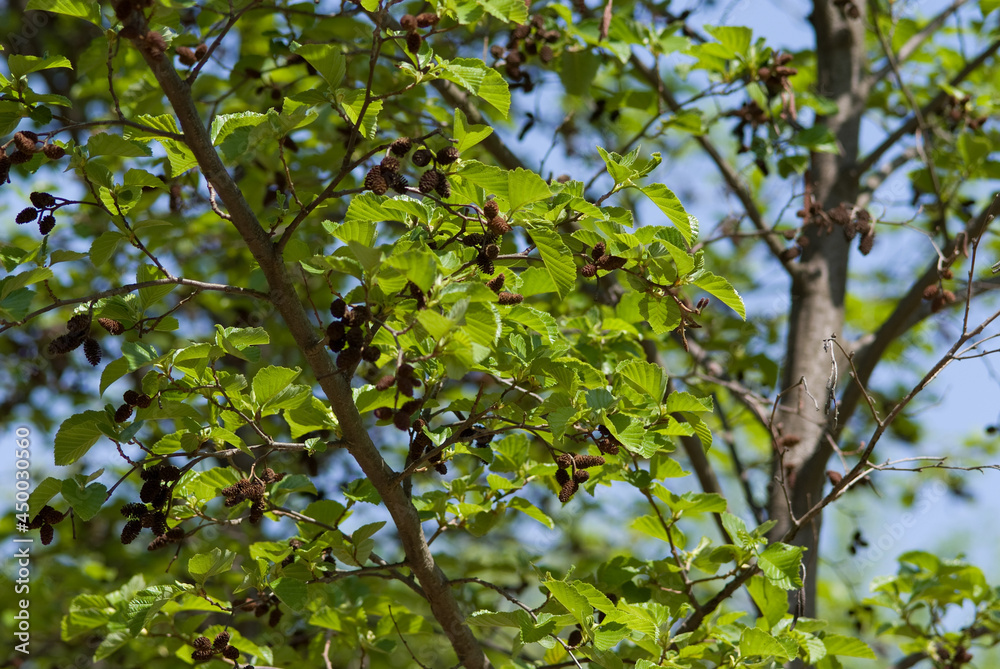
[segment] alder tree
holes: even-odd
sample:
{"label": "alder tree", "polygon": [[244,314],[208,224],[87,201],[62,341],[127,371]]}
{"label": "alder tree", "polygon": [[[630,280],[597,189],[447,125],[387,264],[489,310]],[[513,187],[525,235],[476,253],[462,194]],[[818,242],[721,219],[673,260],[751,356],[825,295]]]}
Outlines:
{"label": "alder tree", "polygon": [[[933,381],[946,367],[977,365],[997,351],[996,232],[1000,90],[998,2],[909,3],[848,0],[798,2],[810,46],[804,50],[722,20],[709,2],[683,11],[670,1],[375,0],[299,3],[265,0],[31,0],[7,3],[1,20],[6,70],[0,78],[0,200],[8,213],[0,240],[4,423],[30,446],[31,495],[16,501],[4,534],[32,538],[31,641],[9,666],[461,667],[934,667],[989,666],[1000,637],[1000,590],[956,548],[901,552],[897,570],[848,595],[819,551],[823,514],[858,497],[885,514],[915,503],[922,485],[941,481],[958,493],[970,475],[997,476],[986,398],[980,425],[950,425],[955,444],[926,443],[926,426],[949,421]],[[770,3],[735,3],[734,22]],[[852,554],[870,542],[855,531]]]}

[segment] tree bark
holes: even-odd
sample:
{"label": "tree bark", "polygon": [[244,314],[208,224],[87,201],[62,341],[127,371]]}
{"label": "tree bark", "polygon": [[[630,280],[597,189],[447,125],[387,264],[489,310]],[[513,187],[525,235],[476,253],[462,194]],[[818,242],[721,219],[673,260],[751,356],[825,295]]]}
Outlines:
{"label": "tree bark", "polygon": [[[832,336],[840,337],[843,326],[849,244],[839,228],[828,234],[814,224],[802,230],[808,242],[792,275],[790,320],[783,376],[784,394],[775,420],[785,437],[796,436],[799,442],[786,448],[776,446],[768,513],[777,523],[770,534],[773,541],[785,534],[799,517],[822,497],[826,467],[831,451],[827,432],[833,421],[826,408],[827,384],[831,376],[831,357],[824,349],[824,341]],[[814,153],[809,175],[812,198],[827,210],[843,202],[853,204],[859,193],[859,184],[851,169],[857,160],[860,120],[867,94],[864,75],[865,55],[865,18],[847,19],[831,0],[817,0],[810,18],[816,34],[817,93],[836,101],[839,110],[832,116],[816,119],[832,130],[838,141],[838,154]],[[805,547],[804,596],[801,600],[792,592],[792,602],[805,601],[800,615],[812,617],[816,615],[817,549],[821,521],[819,517],[798,533],[792,544]],[[863,14],[865,3],[856,3]]]}

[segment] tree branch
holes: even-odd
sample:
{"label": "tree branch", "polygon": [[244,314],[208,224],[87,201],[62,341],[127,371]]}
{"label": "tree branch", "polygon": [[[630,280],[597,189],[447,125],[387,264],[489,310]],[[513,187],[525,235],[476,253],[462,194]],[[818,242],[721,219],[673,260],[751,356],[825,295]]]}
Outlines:
{"label": "tree branch", "polygon": [[[487,658],[467,625],[443,573],[435,562],[426,541],[418,513],[400,486],[392,484],[395,474],[374,445],[353,400],[350,382],[334,365],[323,344],[323,338],[312,325],[295,291],[280,254],[216,152],[187,86],[162,54],[151,53],[141,40],[134,40],[173,108],[189,146],[206,180],[213,184],[232,219],[232,224],[259,265],[270,287],[271,299],[327,398],[339,423],[346,446],[375,488],[393,519],[407,561],[426,594],[432,613],[451,642],[460,662],[470,669],[481,669],[490,665]],[[147,29],[141,14],[133,13],[128,22],[143,36]]]}

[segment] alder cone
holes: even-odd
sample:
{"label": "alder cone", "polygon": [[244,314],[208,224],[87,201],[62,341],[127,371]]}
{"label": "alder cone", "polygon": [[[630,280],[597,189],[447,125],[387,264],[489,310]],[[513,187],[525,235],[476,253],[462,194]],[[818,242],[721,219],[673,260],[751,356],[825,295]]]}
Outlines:
{"label": "alder cone", "polygon": [[460,155],[458,149],[452,146],[448,146],[438,151],[436,158],[436,160],[439,164],[446,165],[451,164],[458,160]]}
{"label": "alder cone", "polygon": [[231,636],[227,631],[222,631],[216,635],[214,639],[212,644],[214,648],[219,649],[225,648],[228,644],[230,640]]}
{"label": "alder cone", "polygon": [[412,140],[408,137],[400,137],[392,142],[390,146],[390,152],[395,155],[401,157],[406,155],[410,150],[412,146]]}
{"label": "alder cone", "polygon": [[54,537],[54,529],[52,525],[48,524],[43,524],[40,529],[40,533],[41,543],[44,545],[49,545],[52,541]]}
{"label": "alder cone", "polygon": [[116,336],[121,335],[124,331],[124,327],[119,321],[108,318],[98,318],[98,324],[110,334]]}
{"label": "alder cone", "polygon": [[862,236],[859,245],[859,251],[864,255],[868,255],[871,251],[873,247],[875,233],[873,228],[869,228],[867,232]]}
{"label": "alder cone", "polygon": [[524,296],[520,294],[503,291],[498,294],[498,303],[507,306],[519,304],[524,300]]}
{"label": "alder cone", "polygon": [[396,377],[393,375],[385,375],[380,378],[375,385],[375,388],[380,391],[383,391],[394,385],[396,381]]}
{"label": "alder cone", "polygon": [[44,192],[32,192],[29,197],[31,202],[34,207],[43,208],[52,207],[55,203],[55,199],[50,193]]}
{"label": "alder cone", "polygon": [[569,469],[573,464],[573,456],[568,453],[562,453],[556,460],[557,466],[561,469]]}
{"label": "alder cone", "polygon": [[419,52],[422,42],[422,38],[417,32],[409,32],[406,37],[406,46],[408,51],[415,54]]}
{"label": "alder cone", "polygon": [[418,190],[422,193],[429,193],[437,188],[441,178],[442,174],[433,168],[423,173],[420,178],[418,184]]}
{"label": "alder cone", "polygon": [[[115,411],[114,419],[118,424],[126,421],[132,416],[132,407],[127,404],[123,404]],[[144,499],[142,500],[148,502],[149,500]]]}
{"label": "alder cone", "polygon": [[931,284],[924,288],[922,295],[923,300],[930,300],[934,298],[938,293],[940,289],[938,284]]}
{"label": "alder cone", "polygon": [[13,139],[15,147],[22,152],[30,155],[36,151],[36,145],[38,138],[34,132],[28,131],[20,131],[15,134]]}
{"label": "alder cone", "polygon": [[368,172],[364,180],[364,188],[373,192],[377,195],[384,195],[388,189],[388,184],[379,166],[374,166]]}
{"label": "alder cone", "polygon": [[[237,660],[240,655],[240,651],[236,647],[232,646],[227,646],[222,652],[222,656],[230,660]],[[272,619],[274,613],[278,613],[280,618],[280,610],[276,609],[272,612]]]}
{"label": "alder cone", "polygon": [[602,456],[598,456],[583,454],[574,457],[574,464],[577,469],[586,469],[592,467],[604,465],[606,461]]}
{"label": "alder cone", "polygon": [[142,527],[142,523],[137,520],[129,520],[122,529],[120,540],[123,545],[127,545],[133,542],[140,534]]}
{"label": "alder cone", "polygon": [[368,362],[373,363],[377,362],[381,354],[379,347],[375,345],[366,346],[362,351],[362,359]]}
{"label": "alder cone", "polygon": [[92,338],[86,338],[83,345],[85,356],[90,365],[97,367],[102,359],[102,351],[98,341]]}
{"label": "alder cone", "polygon": [[86,338],[86,331],[72,331],[64,335],[58,337],[49,344],[48,351],[51,355],[62,355],[71,352],[80,346]]}
{"label": "alder cone", "polygon": [[181,64],[187,66],[193,66],[199,61],[194,50],[189,47],[183,46],[178,46],[175,50]]}
{"label": "alder cone", "polygon": [[587,278],[591,278],[596,275],[597,267],[593,264],[588,263],[580,268],[579,272],[583,277]]}
{"label": "alder cone", "polygon": [[451,186],[446,176],[442,175],[440,178],[435,190],[442,199],[447,199],[451,197],[452,191]]}
{"label": "alder cone", "polygon": [[47,144],[41,149],[46,157],[51,160],[56,160],[60,159],[66,155],[65,149],[63,147],[55,145]]}
{"label": "alder cone", "polygon": [[613,271],[622,267],[628,262],[626,258],[610,255],[605,255],[594,261],[597,267],[605,271]]}
{"label": "alder cone", "polygon": [[37,210],[31,207],[23,209],[17,214],[15,220],[17,224],[23,224],[31,222],[35,220],[38,214]]}
{"label": "alder cone", "polygon": [[487,222],[487,227],[490,232],[495,235],[500,235],[511,232],[512,228],[505,218],[499,214],[491,219]]}
{"label": "alder cone", "polygon": [[373,413],[378,420],[388,420],[392,418],[394,414],[393,410],[389,407],[380,407],[375,409]]}
{"label": "alder cone", "polygon": [[572,497],[579,488],[579,484],[575,479],[571,479],[563,484],[558,497],[561,503],[568,503]]}
{"label": "alder cone", "polygon": [[429,164],[433,158],[433,154],[427,149],[423,148],[416,150],[411,158],[411,162],[418,167],[423,167]]}
{"label": "alder cone", "polygon": [[383,158],[380,163],[380,167],[382,171],[398,172],[400,165],[399,159],[392,155],[388,155]]}
{"label": "alder cone", "polygon": [[487,282],[487,286],[495,293],[499,293],[503,286],[505,281],[505,273],[500,273],[495,277]]}
{"label": "alder cone", "polygon": [[577,469],[573,474],[573,480],[578,483],[582,483],[589,480],[590,474],[586,471],[581,469]]}
{"label": "alder cone", "polygon": [[410,14],[404,14],[400,19],[400,25],[405,31],[410,32],[416,30],[417,26],[417,21],[416,17]]}
{"label": "alder cone", "polygon": [[421,28],[425,28],[433,26],[439,22],[440,18],[437,14],[428,12],[418,14],[415,18],[417,26]]}
{"label": "alder cone", "polygon": [[498,203],[494,200],[488,200],[483,207],[483,213],[487,220],[495,218],[499,213],[499,207]]}
{"label": "alder cone", "polygon": [[567,469],[558,468],[555,477],[555,478],[560,487],[564,485],[571,480],[571,476],[567,470]]}
{"label": "alder cone", "polygon": [[606,254],[606,244],[603,242],[599,242],[595,244],[591,251],[591,255],[592,259],[597,260]]}
{"label": "alder cone", "polygon": [[193,646],[198,649],[206,649],[211,647],[211,640],[206,637],[202,636],[195,639],[193,643]]}
{"label": "alder cone", "polygon": [[150,396],[146,394],[140,394],[136,401],[136,405],[140,408],[148,408],[151,404],[152,400]]}
{"label": "alder cone", "polygon": [[338,298],[333,300],[330,307],[331,315],[335,318],[343,318],[346,312],[347,306],[345,300]]}

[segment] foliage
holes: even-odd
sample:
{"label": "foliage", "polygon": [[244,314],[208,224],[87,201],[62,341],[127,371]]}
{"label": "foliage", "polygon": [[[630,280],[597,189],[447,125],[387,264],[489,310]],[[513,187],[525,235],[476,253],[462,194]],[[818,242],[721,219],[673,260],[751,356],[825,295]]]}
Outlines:
{"label": "foliage", "polygon": [[[995,177],[996,47],[939,95],[937,73],[893,64],[871,84],[866,114],[898,124],[917,100],[936,137],[923,161],[903,152],[916,195],[929,204],[906,225],[879,216],[868,193],[834,206],[808,170],[845,151],[816,52],[784,53],[743,27],[708,26],[703,36],[663,4],[616,2],[612,9],[504,0],[288,4],[31,0],[25,8],[70,31],[87,24],[95,39],[61,43],[50,34],[18,38],[46,55],[10,52],[1,86],[2,173],[32,191],[0,247],[0,329],[9,334],[6,365],[20,369],[9,405],[40,429],[52,428],[55,475],[41,481],[17,514],[63,561],[33,567],[65,601],[36,594],[59,630],[33,629],[46,643],[36,666],[62,666],[85,655],[122,666],[164,667],[205,661],[214,666],[437,666],[767,667],[795,661],[827,669],[898,655],[955,668],[1000,639],[1000,594],[975,566],[926,553],[904,553],[899,574],[876,581],[865,614],[899,649],[894,652],[791,605],[815,586],[802,536],[825,507],[877,470],[871,451],[884,434],[919,442],[921,424],[901,412],[942,367],[967,355],[992,322],[964,322],[957,342],[918,384],[868,391],[870,371],[903,332],[855,359],[846,335],[813,342],[852,385],[832,374],[822,422],[849,464],[818,491],[790,526],[771,516],[791,489],[781,458],[804,438],[776,416],[783,313],[754,314],[761,246],[797,291],[819,240],[842,237],[867,256],[889,228],[919,227],[941,243],[933,271],[914,288],[922,318],[973,297],[954,279],[961,264],[971,272],[990,211],[958,235],[951,229]],[[754,228],[730,218],[710,233],[685,206],[687,184],[660,183],[656,175],[690,144],[712,156]],[[927,21],[835,2],[837,22],[866,21],[869,48],[958,71],[965,62],[944,42],[910,45]],[[883,284],[878,299],[851,293],[844,332],[869,335],[874,311],[891,323],[904,300]],[[794,225],[765,202],[765,177],[803,205]],[[536,120],[552,131],[549,152],[512,150]],[[536,99],[561,107],[562,123],[531,109]],[[569,175],[555,176],[543,167],[557,147]],[[954,628],[948,616],[972,607],[975,618]],[[985,0],[977,27],[996,34]],[[68,417],[51,410],[58,397],[77,407]],[[680,58],[682,71],[666,73],[663,58]],[[720,487],[713,467],[735,469]],[[872,402],[871,416],[851,416],[862,402]],[[734,141],[714,137],[732,120]],[[757,501],[771,477],[770,504]]]}

